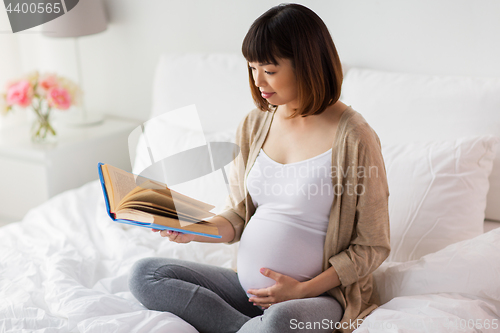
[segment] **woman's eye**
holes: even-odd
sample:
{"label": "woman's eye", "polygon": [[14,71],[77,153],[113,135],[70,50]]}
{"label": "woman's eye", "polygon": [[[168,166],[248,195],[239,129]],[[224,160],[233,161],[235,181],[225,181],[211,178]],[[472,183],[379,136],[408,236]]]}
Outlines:
{"label": "woman's eye", "polygon": [[271,75],[275,74],[275,72],[273,72],[265,71],[266,74]]}

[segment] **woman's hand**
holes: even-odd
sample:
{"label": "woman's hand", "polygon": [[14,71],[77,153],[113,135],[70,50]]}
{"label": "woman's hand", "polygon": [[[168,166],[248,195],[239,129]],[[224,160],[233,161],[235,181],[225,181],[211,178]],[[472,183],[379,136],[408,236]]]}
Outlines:
{"label": "woman's hand", "polygon": [[188,243],[194,240],[196,236],[194,234],[190,234],[178,232],[170,230],[164,230],[152,229],[153,232],[160,232],[161,237],[168,237],[170,241],[176,242],[179,243]]}
{"label": "woman's hand", "polygon": [[266,268],[261,268],[260,271],[263,275],[276,281],[276,283],[271,287],[259,289],[250,289],[246,292],[255,296],[249,297],[249,301],[265,309],[267,309],[270,305],[288,300],[303,298],[303,295],[301,282],[286,275],[278,273]]}

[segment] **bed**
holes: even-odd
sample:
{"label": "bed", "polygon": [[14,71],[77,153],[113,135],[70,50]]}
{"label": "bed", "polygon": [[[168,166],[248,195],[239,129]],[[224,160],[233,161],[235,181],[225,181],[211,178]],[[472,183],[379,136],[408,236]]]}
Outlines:
{"label": "bed", "polygon": [[[342,100],[362,114],[377,132],[382,143],[390,189],[391,255],[374,273],[383,304],[361,323],[355,332],[499,332],[500,327],[500,222],[500,186],[499,137],[500,79],[490,78],[443,77],[384,72],[350,67],[346,70]],[[152,256],[176,257],[235,269],[238,244],[172,243],[147,229],[115,223],[107,216],[100,184],[96,180],[76,189],[65,192],[29,212],[23,220],[0,228],[0,332],[168,332],[197,333],[192,326],[173,314],[146,310],[129,292],[127,280],[131,266],[139,259]],[[208,142],[232,142],[236,125],[253,106],[247,86],[245,62],[238,54],[168,54],[161,57],[155,73],[151,119],[195,103],[197,112],[190,106],[162,124],[168,133],[177,133],[166,141],[171,154]],[[221,210],[227,193],[222,170],[218,169],[206,176],[178,185],[177,190],[215,205],[214,213]],[[147,165],[148,161],[143,142],[139,136],[130,141],[131,166],[139,174]],[[221,103],[216,92],[221,85],[233,89],[225,103]],[[187,122],[182,116],[192,112],[196,117]],[[485,218],[490,221],[485,232]]]}

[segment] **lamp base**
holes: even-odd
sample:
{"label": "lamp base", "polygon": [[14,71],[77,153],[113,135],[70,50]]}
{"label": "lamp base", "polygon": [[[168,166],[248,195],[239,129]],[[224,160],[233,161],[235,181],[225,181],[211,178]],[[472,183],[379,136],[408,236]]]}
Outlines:
{"label": "lamp base", "polygon": [[69,115],[65,117],[61,117],[60,121],[66,125],[72,127],[77,127],[94,126],[99,124],[104,121],[104,115],[97,113],[89,113],[81,114],[77,114]]}

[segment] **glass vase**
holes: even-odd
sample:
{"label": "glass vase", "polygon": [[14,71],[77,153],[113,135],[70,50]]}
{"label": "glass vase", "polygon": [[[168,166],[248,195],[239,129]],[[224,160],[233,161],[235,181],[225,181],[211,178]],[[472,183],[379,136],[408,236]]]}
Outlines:
{"label": "glass vase", "polygon": [[35,110],[36,116],[31,129],[31,138],[32,142],[41,144],[50,143],[55,143],[57,140],[57,134],[52,125],[50,121],[50,109],[44,114],[38,111],[40,110]]}

